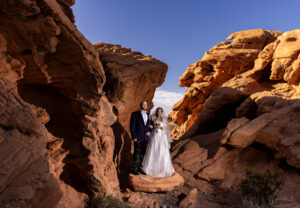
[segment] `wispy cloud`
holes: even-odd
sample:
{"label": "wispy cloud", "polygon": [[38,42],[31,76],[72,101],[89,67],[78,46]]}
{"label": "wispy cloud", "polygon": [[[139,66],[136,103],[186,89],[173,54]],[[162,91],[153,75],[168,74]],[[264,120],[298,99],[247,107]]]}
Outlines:
{"label": "wispy cloud", "polygon": [[172,106],[181,99],[184,95],[185,94],[174,92],[161,90],[157,88],[153,99],[154,107],[152,110],[152,112],[158,107],[162,107],[164,110],[165,115],[168,115],[172,110]]}

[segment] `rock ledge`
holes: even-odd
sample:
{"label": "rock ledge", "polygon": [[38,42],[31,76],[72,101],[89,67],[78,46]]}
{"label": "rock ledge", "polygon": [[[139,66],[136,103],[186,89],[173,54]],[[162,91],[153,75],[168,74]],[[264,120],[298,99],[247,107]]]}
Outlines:
{"label": "rock ledge", "polygon": [[180,186],[184,184],[184,178],[176,172],[170,177],[166,178],[154,178],[150,176],[144,175],[137,175],[129,174],[129,183],[131,187],[132,187],[134,191],[151,192],[165,192],[172,191],[176,186]]}

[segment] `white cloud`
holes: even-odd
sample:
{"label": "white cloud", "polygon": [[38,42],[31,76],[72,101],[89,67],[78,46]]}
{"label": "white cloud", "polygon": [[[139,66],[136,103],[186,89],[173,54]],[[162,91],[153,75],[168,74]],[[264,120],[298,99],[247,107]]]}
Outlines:
{"label": "white cloud", "polygon": [[175,92],[160,90],[161,89],[156,89],[153,100],[154,106],[151,112],[152,112],[158,107],[162,107],[164,110],[165,115],[168,115],[172,110],[172,106],[180,100],[184,95],[185,94]]}

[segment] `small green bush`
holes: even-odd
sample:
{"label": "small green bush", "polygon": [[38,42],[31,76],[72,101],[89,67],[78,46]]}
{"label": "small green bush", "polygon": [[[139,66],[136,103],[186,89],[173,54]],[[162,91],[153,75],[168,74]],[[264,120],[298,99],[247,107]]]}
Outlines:
{"label": "small green bush", "polygon": [[98,197],[92,200],[92,202],[90,202],[89,208],[131,208],[131,206],[127,203],[123,201],[122,201],[115,197],[111,195],[107,196],[104,196]]}
{"label": "small green bush", "polygon": [[274,208],[278,207],[279,203],[276,195],[275,194],[276,190],[280,190],[282,188],[283,182],[279,177],[278,170],[273,174],[268,170],[267,172],[263,173],[253,169],[246,168],[246,179],[242,180],[239,186],[239,191],[241,192],[242,204],[241,208]]}

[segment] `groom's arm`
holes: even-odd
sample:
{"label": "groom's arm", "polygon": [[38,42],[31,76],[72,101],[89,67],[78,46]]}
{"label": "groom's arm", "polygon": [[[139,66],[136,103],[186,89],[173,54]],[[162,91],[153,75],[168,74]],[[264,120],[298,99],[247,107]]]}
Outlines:
{"label": "groom's arm", "polygon": [[131,115],[130,122],[130,128],[131,136],[133,140],[137,139],[136,132],[136,117],[134,111]]}

